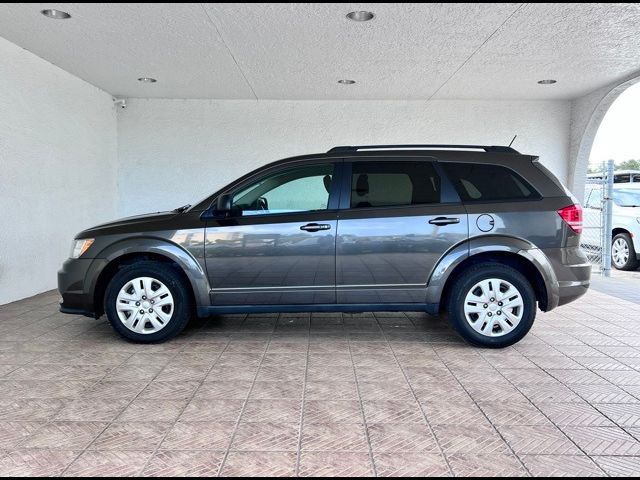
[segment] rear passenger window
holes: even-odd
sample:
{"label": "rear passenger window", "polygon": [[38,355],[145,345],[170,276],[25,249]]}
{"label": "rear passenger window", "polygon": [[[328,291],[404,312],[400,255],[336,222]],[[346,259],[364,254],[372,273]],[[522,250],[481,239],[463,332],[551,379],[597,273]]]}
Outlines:
{"label": "rear passenger window", "polygon": [[353,162],[351,193],[351,208],[398,206],[436,203],[440,202],[440,181],[431,162],[408,162],[400,161],[390,162],[383,161],[379,162]]}
{"label": "rear passenger window", "polygon": [[464,202],[477,201],[503,201],[529,199],[537,199],[541,197],[530,184],[515,172],[508,168],[496,165],[464,163],[452,163],[442,162],[442,166],[453,183],[461,198]]}

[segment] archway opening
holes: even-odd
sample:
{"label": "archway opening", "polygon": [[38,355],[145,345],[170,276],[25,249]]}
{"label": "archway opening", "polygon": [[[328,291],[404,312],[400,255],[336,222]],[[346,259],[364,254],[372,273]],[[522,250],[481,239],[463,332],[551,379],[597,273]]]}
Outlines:
{"label": "archway opening", "polygon": [[589,170],[595,171],[601,168],[602,163],[610,159],[614,160],[616,170],[634,169],[640,171],[640,82],[628,88],[618,96],[607,111],[596,133],[589,157]]}
{"label": "archway opening", "polygon": [[[611,266],[618,270],[635,271],[640,267],[640,83],[635,83],[618,95],[607,110],[598,128],[590,151],[588,170],[585,180],[584,197],[584,231],[582,239],[583,247],[595,265],[602,267],[607,259],[606,253],[611,253]],[[614,161],[614,186],[611,209],[612,230],[607,231],[605,215],[605,187],[607,176],[606,164],[610,160]]]}

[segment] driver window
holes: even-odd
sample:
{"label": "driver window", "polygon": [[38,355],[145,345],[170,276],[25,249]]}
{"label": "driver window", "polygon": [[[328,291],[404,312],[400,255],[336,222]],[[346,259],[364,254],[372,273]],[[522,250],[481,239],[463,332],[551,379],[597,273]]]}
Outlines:
{"label": "driver window", "polygon": [[333,175],[333,164],[297,167],[279,171],[263,178],[234,194],[232,209],[237,215],[248,216],[323,210],[327,210]]}

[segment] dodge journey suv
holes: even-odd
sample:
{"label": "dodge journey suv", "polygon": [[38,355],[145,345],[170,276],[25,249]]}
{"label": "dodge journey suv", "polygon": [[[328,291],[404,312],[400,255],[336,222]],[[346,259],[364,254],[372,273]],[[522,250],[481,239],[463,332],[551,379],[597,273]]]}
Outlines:
{"label": "dodge journey suv", "polygon": [[432,314],[446,313],[456,331],[473,346],[504,347],[521,340],[531,328],[538,308],[547,311],[583,296],[589,286],[590,266],[579,246],[582,223],[582,208],[560,182],[532,156],[523,155],[506,146],[399,145],[385,146],[335,147],[326,153],[296,157],[272,163],[246,175],[197,204],[168,212],[128,218],[80,232],[58,278],[62,312],[99,317],[105,312],[114,329],[125,338],[137,342],[161,342],[182,332],[192,315],[258,312],[319,312],[420,311]]}

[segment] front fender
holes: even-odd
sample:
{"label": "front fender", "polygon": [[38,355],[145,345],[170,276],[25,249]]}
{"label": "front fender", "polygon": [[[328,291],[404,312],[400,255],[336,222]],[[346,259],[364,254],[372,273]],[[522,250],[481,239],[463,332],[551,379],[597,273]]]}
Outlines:
{"label": "front fender", "polygon": [[94,292],[100,275],[107,265],[125,255],[138,254],[153,254],[165,257],[173,261],[183,270],[191,285],[197,306],[209,305],[209,283],[206,273],[200,264],[189,251],[177,244],[164,239],[147,236],[142,236],[119,240],[104,248],[92,262],[85,277],[85,283],[84,287],[86,292]]}
{"label": "front fender", "polygon": [[462,263],[478,255],[497,252],[516,254],[533,264],[545,280],[545,285],[547,296],[547,311],[558,306],[559,298],[559,287],[557,278],[551,264],[542,251],[529,241],[520,238],[501,235],[489,235],[474,238],[448,252],[438,263],[432,273],[427,285],[427,303],[439,303],[443,295],[445,286],[451,275]]}

